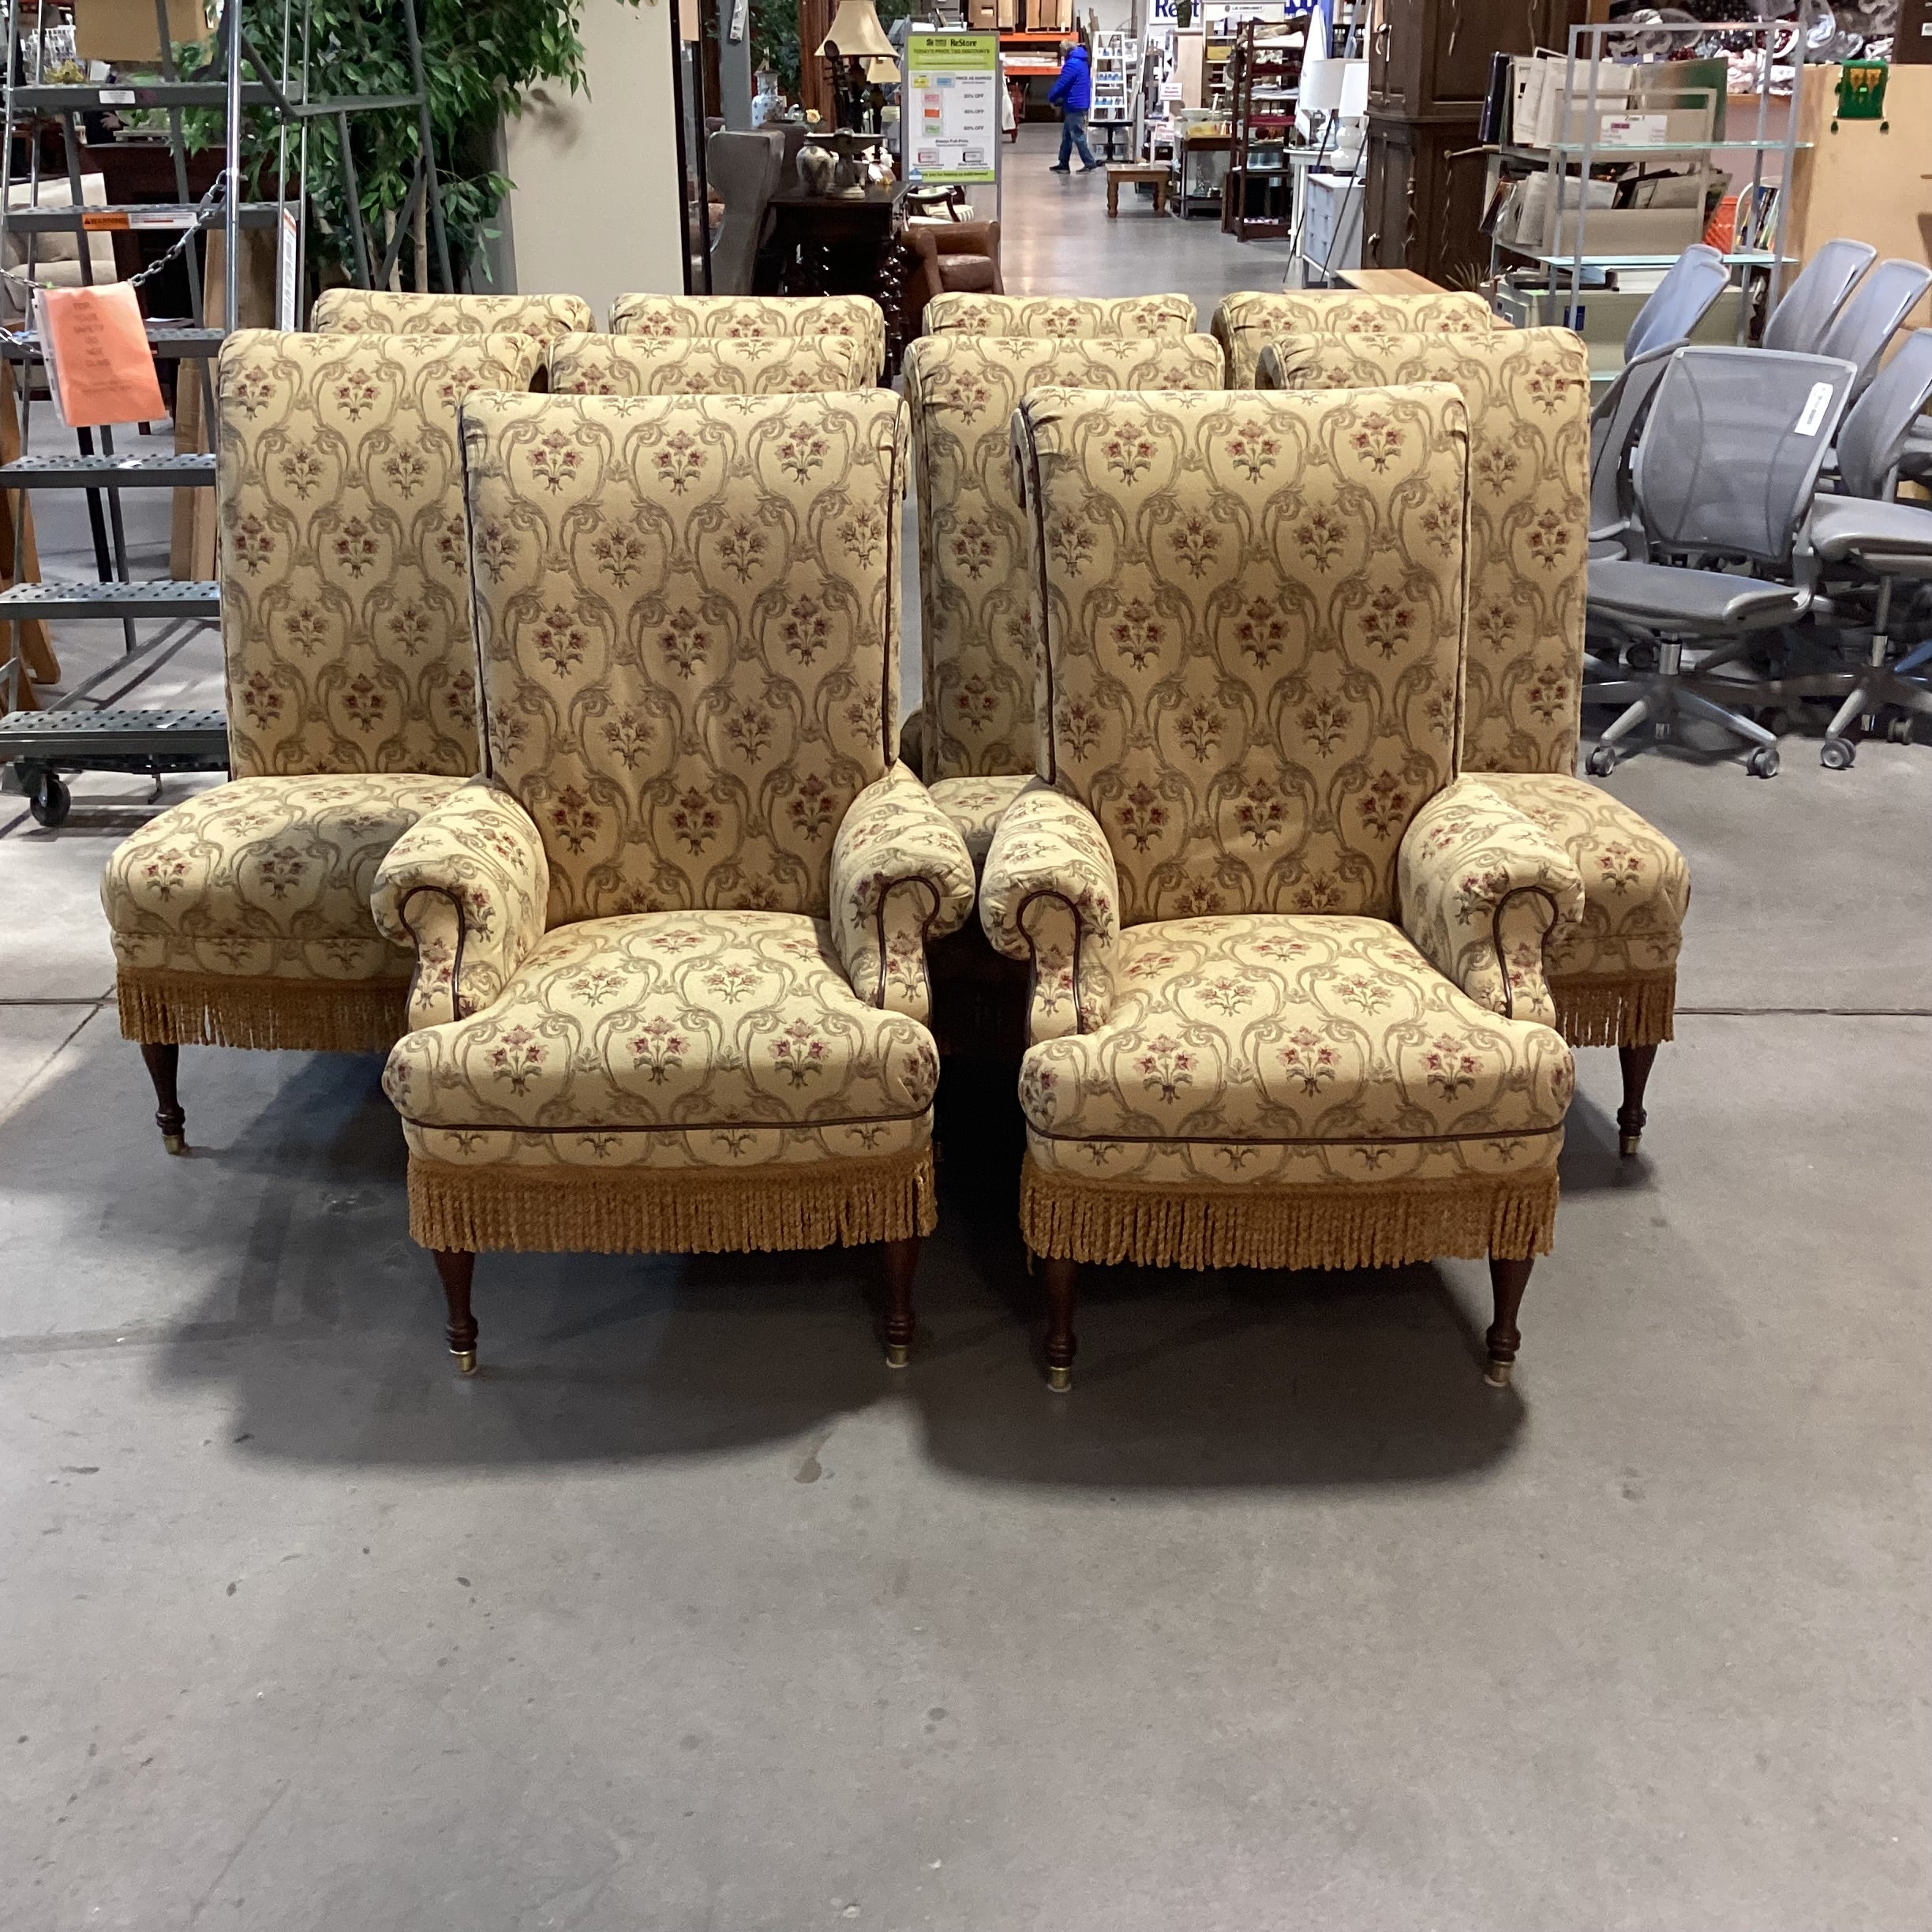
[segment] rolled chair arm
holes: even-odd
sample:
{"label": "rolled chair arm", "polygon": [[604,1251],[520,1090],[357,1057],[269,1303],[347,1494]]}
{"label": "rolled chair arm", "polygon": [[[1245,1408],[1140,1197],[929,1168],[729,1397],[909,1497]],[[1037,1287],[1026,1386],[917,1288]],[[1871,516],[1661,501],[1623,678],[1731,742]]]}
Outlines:
{"label": "rolled chair arm", "polygon": [[963,926],[972,909],[975,881],[971,856],[957,829],[907,766],[896,763],[884,777],[861,791],[844,817],[833,847],[830,888],[832,927],[839,957],[856,991],[867,1004],[925,1022],[931,1011],[925,946]]}
{"label": "rolled chair arm", "polygon": [[1500,1016],[1555,1025],[1556,1009],[1544,970],[1544,947],[1553,934],[1582,917],[1583,881],[1570,856],[1534,822],[1475,777],[1458,779],[1426,803],[1408,826],[1398,853],[1398,889],[1403,928],[1421,951],[1470,998]]}
{"label": "rolled chair arm", "polygon": [[1084,807],[1036,780],[1007,809],[994,833],[981,883],[979,916],[988,941],[1002,955],[1032,961],[1028,1030],[1029,1043],[1097,1029],[1110,1013],[1119,934],[1118,870],[1100,826]]}
{"label": "rolled chair arm", "polygon": [[377,871],[371,906],[378,927],[393,942],[414,946],[418,960],[410,994],[407,1024],[411,1032],[477,1013],[496,999],[515,969],[544,935],[549,879],[547,861],[537,826],[508,791],[492,781],[478,777],[465,784],[418,821],[390,850]]}

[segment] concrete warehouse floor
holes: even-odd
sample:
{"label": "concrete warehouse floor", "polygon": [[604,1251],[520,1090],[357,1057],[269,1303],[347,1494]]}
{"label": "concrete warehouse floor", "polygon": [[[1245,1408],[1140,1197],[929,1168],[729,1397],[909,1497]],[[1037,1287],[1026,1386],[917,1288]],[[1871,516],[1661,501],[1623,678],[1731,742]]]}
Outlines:
{"label": "concrete warehouse floor", "polygon": [[[1615,1157],[1616,1056],[1583,1052],[1557,1251],[1535,1271],[1516,1388],[1484,1386],[1481,1264],[1331,1277],[1097,1273],[1084,1301],[1076,1390],[1051,1397],[1036,1366],[1037,1302],[1014,1238],[1012,1113],[1001,1095],[953,1093],[942,1227],[922,1262],[915,1365],[884,1369],[866,1257],[486,1257],[477,1272],[485,1371],[471,1383],[451,1373],[431,1267],[406,1239],[401,1140],[370,1059],[189,1050],[182,1059],[193,1159],[162,1154],[139,1056],[118,1038],[95,882],[104,856],[148,808],[138,781],[84,779],[58,834],[0,801],[0,1926],[742,1932],[841,1925],[1059,1932],[1847,1932],[1929,1925],[1926,1556],[1932,747],[1871,743],[1839,775],[1794,738],[1777,780],[1751,781],[1733,758],[1646,751],[1609,782],[1687,848],[1696,878],[1678,1042],[1660,1055],[1642,1159]],[[1280,254],[1139,212],[1105,223],[1100,182],[1046,175],[1048,130],[1026,131],[1005,211],[1009,284],[1067,291],[1275,286]],[[218,687],[204,639],[148,695]],[[50,560],[78,571],[77,519],[46,520]],[[74,626],[64,648],[83,669],[114,642]],[[160,507],[136,516],[155,570]]]}

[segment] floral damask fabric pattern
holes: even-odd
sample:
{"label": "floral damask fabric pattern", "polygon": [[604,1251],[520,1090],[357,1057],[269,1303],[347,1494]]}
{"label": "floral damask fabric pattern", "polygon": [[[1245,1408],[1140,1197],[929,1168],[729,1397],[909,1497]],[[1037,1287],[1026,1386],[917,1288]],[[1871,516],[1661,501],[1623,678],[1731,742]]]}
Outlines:
{"label": "floral damask fabric pattern", "polygon": [[1478,1004],[1506,1017],[1555,1024],[1556,1009],[1544,974],[1544,947],[1581,917],[1584,886],[1570,856],[1537,824],[1478,778],[1459,778],[1428,801],[1411,822],[1398,858],[1402,927],[1426,958]]}
{"label": "floral damask fabric pattern", "polygon": [[929,335],[952,333],[1005,337],[1045,337],[1066,339],[1112,337],[1136,339],[1170,338],[1191,335],[1197,326],[1193,300],[1180,294],[1159,294],[1126,298],[1032,297],[952,292],[935,295],[927,305],[924,321]]}
{"label": "floral damask fabric pattern", "polygon": [[739,339],[843,337],[863,343],[868,351],[871,380],[883,373],[886,340],[884,312],[877,301],[863,296],[794,297],[718,296],[680,297],[640,294],[620,295],[613,305],[608,325],[612,334],[644,338],[716,337]]}
{"label": "floral damask fabric pattern", "polygon": [[459,787],[447,777],[364,773],[341,777],[243,777],[184,799],[133,833],[109,857],[101,895],[118,967],[128,972],[348,983],[406,980],[412,955],[379,932],[369,911],[379,864],[396,840]]}
{"label": "floral damask fabric pattern", "polygon": [[318,333],[425,334],[436,335],[520,333],[548,342],[570,332],[593,329],[595,322],[589,304],[571,294],[456,294],[402,293],[344,288],[326,290],[317,299],[312,311],[311,329]]}
{"label": "floral damask fabric pattern", "polygon": [[1110,395],[1045,388],[1025,399],[1014,422],[1047,628],[1038,698],[1044,770],[1098,819],[1118,871],[1120,925],[1213,912],[1297,912],[1395,916],[1397,852],[1410,818],[1453,775],[1462,664],[1467,430],[1461,396],[1445,384],[1304,396],[1260,392]]}
{"label": "floral damask fabric pattern", "polygon": [[474,399],[463,415],[489,766],[537,824],[551,871],[546,925],[635,912],[731,908],[828,915],[835,837],[853,801],[890,767],[898,717],[898,529],[907,470],[904,404],[887,391],[803,398],[612,398],[493,395]]}
{"label": "floral damask fabric pattern", "polygon": [[1032,594],[1026,527],[1015,486],[1009,440],[1011,414],[1025,394],[1045,384],[1086,390],[1219,390],[1221,380],[1220,353],[1208,337],[1192,335],[1165,340],[975,335],[951,332],[915,342],[906,355],[905,381],[918,472],[925,725],[922,773],[927,780],[1032,773],[1035,766]]}
{"label": "floral damask fabric pattern", "polygon": [[1301,290],[1285,292],[1242,291],[1230,294],[1216,308],[1211,329],[1226,354],[1228,387],[1240,389],[1255,385],[1259,356],[1270,342],[1288,337],[1356,338],[1443,333],[1481,336],[1491,332],[1495,318],[1482,296],[1466,291],[1417,294],[1371,294],[1354,291]]}
{"label": "floral damask fabric pattern", "polygon": [[925,957],[927,944],[958,930],[972,912],[975,889],[973,864],[960,833],[909,769],[897,763],[885,777],[859,794],[839,826],[833,855],[831,898],[833,930],[841,960],[854,989],[865,1002],[925,1021],[931,1011]]}
{"label": "floral damask fabric pattern", "polygon": [[547,862],[535,825],[504,789],[491,779],[478,778],[458,788],[399,839],[378,868],[370,908],[379,930],[395,945],[414,948],[417,964],[407,1018],[411,1029],[478,1012],[498,995],[520,961],[542,938],[549,878]]}
{"label": "floral damask fabric pattern", "polygon": [[926,1144],[938,1069],[932,1036],[913,1019],[863,1002],[848,984],[829,926],[799,914],[687,911],[584,920],[549,932],[521,963],[493,1005],[471,1018],[413,1031],[392,1050],[384,1078],[414,1154],[456,1166],[716,1168],[818,1163],[900,1152]]}
{"label": "floral damask fabric pattern", "polygon": [[1462,392],[1471,436],[1468,666],[1460,767],[1473,772],[1571,772],[1579,737],[1586,594],[1589,428],[1589,354],[1582,339],[1567,329],[1498,330],[1485,336],[1422,335],[1281,339],[1264,351],[1256,380],[1264,388],[1327,389],[1450,381]]}
{"label": "floral damask fabric pattern", "polygon": [[1384,1185],[1393,1181],[1515,1174],[1554,1166],[1574,1078],[1571,1051],[1552,1030],[1488,1013],[1435,971],[1397,927],[1370,918],[1253,915],[1153,922],[1121,935],[1112,1011],[1099,1028],[1032,1046],[1023,1061],[1019,1092],[1035,1162],[1080,1178],[1163,1185]]}
{"label": "floral damask fabric pattern", "polygon": [[465,777],[477,768],[475,690],[457,410],[473,390],[526,390],[541,362],[542,345],[527,335],[301,335],[245,330],[227,338],[220,355],[219,568],[230,744],[237,776],[408,771]]}
{"label": "floral damask fabric pattern", "polygon": [[550,351],[550,387],[553,393],[612,395],[762,395],[865,389],[875,384],[869,343],[839,335],[733,339],[682,336],[574,334],[558,340]]}
{"label": "floral damask fabric pattern", "polygon": [[929,794],[961,835],[975,869],[983,867],[996,828],[1006,811],[1032,781],[1028,776],[1013,774],[992,777],[939,779],[931,784]]}

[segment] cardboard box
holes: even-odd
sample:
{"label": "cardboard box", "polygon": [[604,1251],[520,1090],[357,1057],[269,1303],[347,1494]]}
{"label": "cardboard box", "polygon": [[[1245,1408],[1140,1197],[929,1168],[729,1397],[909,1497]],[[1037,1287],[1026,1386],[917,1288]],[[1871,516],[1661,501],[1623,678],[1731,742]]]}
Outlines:
{"label": "cardboard box", "polygon": [[[75,0],[73,9],[77,51],[81,58],[114,62],[158,62],[160,55],[154,0]],[[170,39],[177,43],[205,42],[211,34],[202,0],[167,0],[167,15]]]}
{"label": "cardboard box", "polygon": [[1002,30],[1013,30],[1018,25],[1018,9],[1017,0],[997,0],[997,26]]}
{"label": "cardboard box", "polygon": [[996,0],[966,0],[966,23],[969,28],[976,31],[993,30],[998,26],[998,13]]}

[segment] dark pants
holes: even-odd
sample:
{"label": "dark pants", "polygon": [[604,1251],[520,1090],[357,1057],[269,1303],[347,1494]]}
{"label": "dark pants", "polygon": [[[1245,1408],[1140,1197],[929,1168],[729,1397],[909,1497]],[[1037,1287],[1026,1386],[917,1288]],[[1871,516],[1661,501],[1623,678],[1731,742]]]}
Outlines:
{"label": "dark pants", "polygon": [[1084,166],[1090,168],[1097,165],[1087,140],[1087,114],[1063,111],[1062,127],[1058,165],[1062,168],[1069,167],[1070,152],[1076,148]]}

